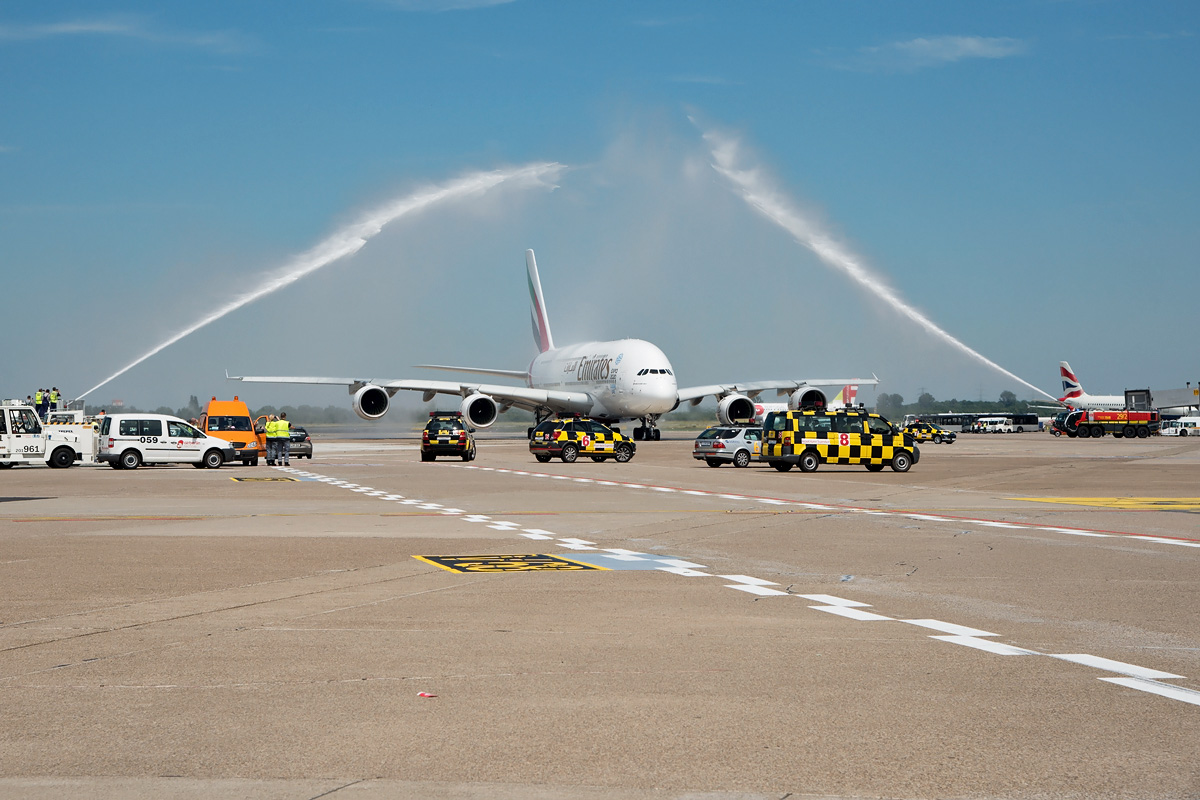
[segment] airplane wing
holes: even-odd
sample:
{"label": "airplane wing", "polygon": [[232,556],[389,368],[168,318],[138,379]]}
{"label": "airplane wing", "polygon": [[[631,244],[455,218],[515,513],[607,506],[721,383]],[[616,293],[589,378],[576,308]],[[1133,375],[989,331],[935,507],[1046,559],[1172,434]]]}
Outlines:
{"label": "airplane wing", "polygon": [[552,391],[513,386],[455,381],[387,380],[352,379],[331,377],[268,376],[231,376],[226,373],[227,379],[244,382],[325,385],[346,385],[352,394],[364,386],[371,385],[383,388],[391,395],[400,390],[421,392],[427,402],[438,394],[454,395],[464,398],[477,392],[492,397],[504,409],[515,407],[533,411],[545,409],[560,413],[586,413],[592,409],[593,401],[589,394],[578,392]]}
{"label": "airplane wing", "polygon": [[483,368],[460,367],[455,366],[423,364],[421,365],[415,365],[415,368],[430,369],[476,374],[491,375],[501,377],[508,377],[518,379],[526,379],[528,374],[526,371],[518,370],[510,370]]}
{"label": "airplane wing", "polygon": [[818,379],[762,381],[731,384],[719,384],[682,388],[678,390],[679,403],[689,402],[693,405],[698,405],[705,397],[712,396],[720,399],[732,394],[743,394],[756,401],[762,392],[774,390],[777,396],[786,396],[801,388],[814,387],[840,387],[848,385],[877,385],[880,381],[874,376],[870,379],[857,378],[849,379]]}

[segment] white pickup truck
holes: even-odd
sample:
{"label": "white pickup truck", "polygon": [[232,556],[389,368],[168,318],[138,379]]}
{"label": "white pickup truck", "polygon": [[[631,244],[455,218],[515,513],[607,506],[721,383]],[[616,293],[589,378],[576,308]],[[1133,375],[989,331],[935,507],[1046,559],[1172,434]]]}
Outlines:
{"label": "white pickup truck", "polygon": [[82,412],[51,412],[48,418],[59,421],[54,424],[43,424],[34,408],[17,401],[0,402],[0,468],[8,468],[18,464],[43,464],[56,468],[67,468],[80,461],[95,461],[97,436],[94,425],[83,420]]}

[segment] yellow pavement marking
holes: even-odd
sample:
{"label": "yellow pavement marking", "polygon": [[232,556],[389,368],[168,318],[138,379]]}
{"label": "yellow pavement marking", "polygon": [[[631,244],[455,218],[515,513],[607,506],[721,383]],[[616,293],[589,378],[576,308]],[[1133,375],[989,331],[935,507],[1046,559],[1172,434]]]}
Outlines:
{"label": "yellow pavement marking", "polygon": [[1200,498],[1131,497],[1049,497],[1045,498],[1007,498],[1022,501],[1077,505],[1126,510],[1200,510]]}
{"label": "yellow pavement marking", "polygon": [[459,573],[486,573],[520,571],[606,570],[608,568],[574,561],[559,556],[543,554],[485,554],[487,555],[435,556],[426,556],[414,555],[415,558],[448,571]]}
{"label": "yellow pavement marking", "polygon": [[298,482],[299,479],[291,477],[231,477],[230,480],[241,482]]}

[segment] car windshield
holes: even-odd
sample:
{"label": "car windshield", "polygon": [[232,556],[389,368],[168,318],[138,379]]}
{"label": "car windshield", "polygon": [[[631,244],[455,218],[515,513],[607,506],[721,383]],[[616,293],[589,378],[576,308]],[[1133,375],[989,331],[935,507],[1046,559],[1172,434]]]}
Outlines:
{"label": "car windshield", "polygon": [[208,431],[224,431],[247,432],[252,430],[251,422],[249,417],[233,416],[210,416],[208,419]]}

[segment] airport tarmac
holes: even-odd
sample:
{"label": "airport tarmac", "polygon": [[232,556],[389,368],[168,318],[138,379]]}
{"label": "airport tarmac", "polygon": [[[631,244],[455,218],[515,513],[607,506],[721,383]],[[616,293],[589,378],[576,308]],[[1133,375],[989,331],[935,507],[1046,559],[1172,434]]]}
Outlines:
{"label": "airport tarmac", "polygon": [[1068,440],[1042,434],[961,436],[955,445],[923,445],[921,461],[905,474],[825,466],[815,473],[709,467],[691,458],[691,434],[671,430],[662,442],[642,443],[629,464],[535,462],[522,439],[480,434],[477,461],[419,463],[416,440],[326,441],[315,435],[315,457],[289,467],[10,469],[0,478],[0,798],[294,798],[1200,798],[1200,439]]}

